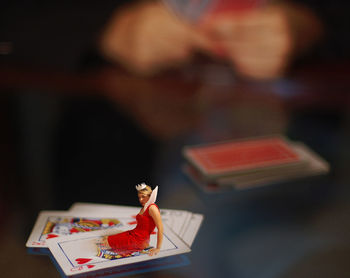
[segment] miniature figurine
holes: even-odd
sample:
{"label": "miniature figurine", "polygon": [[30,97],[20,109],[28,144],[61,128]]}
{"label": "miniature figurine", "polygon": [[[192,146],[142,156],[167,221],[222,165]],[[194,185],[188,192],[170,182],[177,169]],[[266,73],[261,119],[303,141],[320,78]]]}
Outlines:
{"label": "miniature figurine", "polygon": [[160,213],[158,206],[154,203],[156,199],[158,188],[158,186],[152,191],[151,187],[143,183],[136,186],[138,193],[139,202],[142,206],[142,208],[136,217],[137,225],[134,229],[105,237],[104,244],[116,253],[124,257],[136,252],[141,252],[149,247],[150,236],[156,226],[158,231],[157,236],[157,244],[155,248],[149,249],[148,253],[150,256],[157,255],[161,247],[163,239],[163,226]]}

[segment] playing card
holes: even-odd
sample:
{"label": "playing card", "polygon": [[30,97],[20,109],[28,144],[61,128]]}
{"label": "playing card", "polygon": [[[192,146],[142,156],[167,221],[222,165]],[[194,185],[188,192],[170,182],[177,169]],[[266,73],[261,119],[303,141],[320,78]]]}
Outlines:
{"label": "playing card", "polygon": [[184,172],[189,176],[194,183],[207,193],[217,193],[234,188],[239,190],[252,188],[254,187],[275,184],[279,182],[283,182],[289,180],[311,176],[327,174],[329,171],[330,167],[328,163],[302,143],[298,142],[296,143],[291,143],[291,146],[303,162],[302,167],[295,167],[291,164],[290,167],[270,168],[261,169],[258,171],[253,172],[233,173],[228,176],[223,176],[215,178],[209,178],[201,173],[194,167],[186,163],[183,167]]}
{"label": "playing card", "polygon": [[232,190],[232,183],[228,186],[220,186],[215,179],[209,179],[200,172],[193,166],[187,163],[185,163],[182,167],[183,172],[190,178],[191,182],[195,185],[201,190],[206,193],[220,193],[227,190]]}
{"label": "playing card", "polygon": [[[162,257],[164,258],[157,259],[136,263],[97,270],[86,273],[78,274],[73,277],[78,278],[82,277],[86,278],[93,277],[98,277],[113,278],[120,277],[128,275],[128,276],[143,273],[160,270],[177,267],[189,265],[190,263],[189,259],[184,255],[175,255],[177,256]],[[61,277],[69,277],[64,274],[62,270],[52,255],[49,255],[52,261],[61,275]]]}
{"label": "playing card", "polygon": [[204,145],[190,146],[184,147],[183,152],[184,157],[204,175],[212,178],[222,176],[228,176],[234,173],[246,173],[262,169],[271,168],[277,169],[286,166],[290,167],[292,164],[296,167],[302,167],[303,162],[297,152],[291,147],[289,142],[284,138],[277,135],[272,137],[265,137],[217,143]]}
{"label": "playing card", "polygon": [[[101,216],[106,214],[111,215],[119,215],[117,216],[126,215],[135,215],[139,212],[140,208],[128,206],[110,205],[103,204],[81,203],[74,203],[70,209],[71,213],[80,213],[84,212],[87,213],[92,212]],[[188,224],[189,224],[192,216],[192,213],[188,211],[182,210],[164,209],[160,209],[162,219],[163,223],[165,223],[181,238],[183,238],[185,232]],[[190,247],[191,244],[185,240],[185,241]]]}
{"label": "playing card", "polygon": [[187,225],[189,224],[192,214],[191,212],[182,210],[162,209],[161,211],[161,215],[164,222],[181,238],[183,238],[183,234],[185,230]]}
{"label": "playing card", "polygon": [[197,22],[202,16],[208,12],[216,1],[214,0],[163,0],[163,1],[168,8],[178,16],[189,21],[193,22]]}
{"label": "playing card", "polygon": [[268,1],[266,0],[214,0],[216,1],[212,1],[212,6],[210,10],[211,15],[214,16],[223,13],[237,13],[254,9],[261,7]]}
{"label": "playing card", "polygon": [[91,213],[96,214],[101,216],[106,214],[111,215],[126,215],[133,216],[138,214],[141,208],[142,207],[116,205],[104,204],[91,203],[77,202],[78,203],[74,203],[70,208],[69,211],[74,214],[79,213]]}
{"label": "playing card", "polygon": [[215,16],[222,13],[233,12],[238,13],[238,12],[250,10],[262,6],[267,0],[207,0],[162,0],[165,4],[173,13],[182,18],[194,23],[197,23],[206,18],[210,16]]}
{"label": "playing card", "polygon": [[230,182],[229,178],[220,180],[218,180],[218,184],[227,184],[231,183],[236,189],[246,189],[251,188],[257,186],[261,186],[269,184],[275,184],[276,182],[280,182],[307,177],[319,175],[323,175],[328,173],[330,169],[328,162],[327,162],[318,155],[311,150],[303,143],[298,142],[293,144],[293,147],[298,154],[305,163],[304,167],[300,168],[289,168],[281,169],[277,171],[267,171],[267,173],[254,173],[250,175],[234,177]]}
{"label": "playing card", "polygon": [[[53,256],[63,271],[65,275],[69,276],[103,269],[107,269],[119,266],[161,258],[190,252],[190,248],[165,224],[164,226],[163,241],[162,247],[159,253],[155,256],[148,256],[147,251],[143,252],[137,252],[127,257],[114,257],[112,260],[105,257],[101,257],[99,251],[99,244],[104,236],[121,232],[115,229],[107,229],[94,232],[75,234],[77,235],[64,236],[57,238],[53,238],[47,241],[47,244]],[[150,243],[151,246],[156,246],[156,234],[151,234]]]}
{"label": "playing card", "polygon": [[47,247],[46,243],[48,239],[83,232],[94,231],[103,229],[118,228],[122,230],[135,227],[136,222],[134,217],[130,214],[115,213],[111,214],[106,213],[102,216],[92,212],[84,213],[75,213],[59,211],[42,211],[39,215],[32,231],[26,244],[27,247],[32,248],[45,248]]}
{"label": "playing card", "polygon": [[192,246],[193,243],[198,232],[203,221],[204,217],[202,214],[192,213],[189,223],[185,226],[183,231],[182,232],[182,239],[188,246]]}

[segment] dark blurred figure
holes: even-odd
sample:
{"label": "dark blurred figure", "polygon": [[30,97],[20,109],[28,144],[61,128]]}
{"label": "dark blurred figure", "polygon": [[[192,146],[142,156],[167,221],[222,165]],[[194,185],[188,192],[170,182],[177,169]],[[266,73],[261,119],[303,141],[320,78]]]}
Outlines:
{"label": "dark blurred figure", "polygon": [[202,53],[216,60],[227,62],[234,68],[235,72],[244,77],[255,79],[272,79],[282,76],[294,59],[307,51],[320,39],[323,29],[322,24],[312,10],[304,5],[286,1],[270,1],[259,5],[260,1],[249,1],[258,3],[252,7],[238,9],[234,2],[245,2],[237,0],[238,1],[213,1],[213,7],[206,12],[194,23],[181,16],[175,17],[163,4],[156,1],[142,1],[135,5],[126,6],[123,10],[113,14],[101,36],[100,45],[101,53],[110,60],[121,63],[131,71],[141,74],[153,74],[170,67],[178,67],[188,64],[196,53]]}

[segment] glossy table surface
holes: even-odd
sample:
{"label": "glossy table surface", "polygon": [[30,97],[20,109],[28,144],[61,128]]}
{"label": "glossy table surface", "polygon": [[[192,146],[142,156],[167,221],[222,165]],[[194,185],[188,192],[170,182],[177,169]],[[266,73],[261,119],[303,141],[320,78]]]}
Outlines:
{"label": "glossy table surface", "polygon": [[[164,208],[184,209],[204,214],[205,219],[188,256],[192,264],[188,266],[144,274],[151,277],[237,277],[242,278],[336,277],[348,277],[350,270],[348,262],[350,258],[350,176],[348,164],[350,160],[350,83],[348,79],[349,63],[314,64],[300,68],[283,79],[263,82],[240,80],[224,65],[208,64],[190,68],[182,72],[170,73],[150,78],[136,77],[112,68],[104,68],[96,71],[73,75],[54,72],[8,67],[1,68],[1,97],[6,101],[14,94],[25,101],[35,98],[42,98],[41,102],[54,108],[53,100],[72,93],[83,98],[89,95],[100,95],[117,104],[127,115],[133,119],[151,136],[161,142],[155,168],[155,183],[160,185],[159,207]],[[181,152],[182,147],[186,145],[257,136],[269,134],[284,134],[293,140],[302,141],[328,161],[332,171],[326,176],[282,183],[243,191],[232,190],[214,194],[205,193],[192,184],[180,169],[184,161]],[[2,159],[4,184],[0,210],[3,222],[0,230],[2,251],[0,257],[1,272],[7,277],[60,277],[48,257],[26,254],[25,243],[37,211],[29,207],[33,202],[18,204],[16,186],[20,178],[13,155],[17,146],[11,138],[16,129],[3,117],[1,123],[4,131],[2,153],[7,153]],[[49,205],[50,190],[33,185],[33,194],[26,198],[46,201]],[[11,112],[11,107],[2,102],[4,116]],[[49,118],[53,115],[45,110]]]}

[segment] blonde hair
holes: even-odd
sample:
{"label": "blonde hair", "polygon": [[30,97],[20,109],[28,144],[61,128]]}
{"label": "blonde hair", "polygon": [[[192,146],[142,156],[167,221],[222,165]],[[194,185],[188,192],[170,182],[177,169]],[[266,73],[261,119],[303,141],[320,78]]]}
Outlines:
{"label": "blonde hair", "polygon": [[152,190],[150,186],[146,185],[146,187],[144,189],[138,190],[138,194],[143,194],[148,195],[150,196],[152,192]]}

